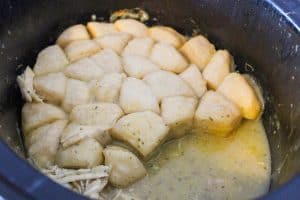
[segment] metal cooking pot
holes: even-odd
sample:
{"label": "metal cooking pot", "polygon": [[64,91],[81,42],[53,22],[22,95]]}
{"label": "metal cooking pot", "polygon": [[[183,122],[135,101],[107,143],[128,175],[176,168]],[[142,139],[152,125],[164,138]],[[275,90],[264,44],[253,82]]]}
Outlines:
{"label": "metal cooking pot", "polygon": [[224,0],[157,0],[153,1],[129,0],[125,1],[107,0],[45,0],[41,1],[33,0],[0,0],[0,7],[0,148],[0,195],[8,199],[83,199],[85,198],[68,190],[56,184],[33,168],[24,160],[25,154],[19,129],[20,111],[22,100],[15,81],[16,75],[21,73],[27,65],[33,66],[37,53],[43,48],[55,42],[55,39],[61,31],[70,25],[89,21],[92,14],[107,20],[111,12],[118,9],[139,7],[145,9],[155,20],[150,20],[149,24],[159,24],[170,25],[183,33],[190,34],[196,30],[205,35],[219,48],[227,48],[233,55],[240,71],[254,75],[263,87],[266,104],[263,120],[270,143],[272,159],[272,181],[270,191],[263,199],[300,199],[300,175],[296,176],[300,171],[300,28],[300,2],[296,0],[258,0],[254,1]]}

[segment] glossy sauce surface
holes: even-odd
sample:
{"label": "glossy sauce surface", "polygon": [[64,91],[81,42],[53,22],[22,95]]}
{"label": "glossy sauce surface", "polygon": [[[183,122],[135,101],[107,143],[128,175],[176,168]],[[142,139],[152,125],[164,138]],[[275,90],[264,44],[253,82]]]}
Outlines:
{"label": "glossy sauce surface", "polygon": [[171,141],[165,144],[153,159],[147,162],[148,175],[144,178],[123,191],[139,199],[187,200],[196,199],[250,199],[265,194],[268,190],[270,181],[271,163],[268,141],[261,121],[249,121],[245,120],[237,131],[236,131],[228,138],[221,138],[210,135],[192,133],[180,139]]}

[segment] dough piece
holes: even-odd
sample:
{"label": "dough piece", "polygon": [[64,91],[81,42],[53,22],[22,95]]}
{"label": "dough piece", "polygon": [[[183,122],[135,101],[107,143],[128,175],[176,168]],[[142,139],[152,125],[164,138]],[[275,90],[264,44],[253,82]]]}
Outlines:
{"label": "dough piece", "polygon": [[182,47],[183,42],[185,42],[185,37],[172,28],[171,27],[161,26],[156,26],[149,28],[149,34],[151,38],[158,42],[168,43],[176,48],[179,48],[181,45]]}
{"label": "dough piece", "polygon": [[118,20],[114,23],[117,30],[131,34],[135,37],[144,37],[148,35],[148,30],[147,26],[140,22],[136,20],[132,19],[121,19],[119,20]]}
{"label": "dough piece", "polygon": [[203,77],[197,66],[195,64],[191,64],[187,69],[180,74],[180,76],[194,91],[197,95],[198,97],[202,97],[203,94],[207,91],[206,82]]}
{"label": "dough piece", "polygon": [[64,47],[70,43],[74,41],[81,40],[91,39],[87,31],[85,26],[81,24],[77,24],[79,25],[74,25],[66,29],[61,33],[56,42],[59,45],[63,47]]}
{"label": "dough piece", "polygon": [[104,37],[96,38],[95,41],[104,49],[111,49],[113,50],[119,54],[121,54],[123,49],[127,44],[132,37],[130,34],[122,32],[119,32],[115,33],[109,34],[102,36]]}
{"label": "dough piece", "polygon": [[247,81],[241,74],[237,73],[230,73],[230,74],[226,76],[224,80],[221,84],[217,90],[219,92],[223,94],[229,99],[237,105],[239,106],[242,112],[243,117],[247,119],[256,119],[259,115],[261,111],[262,107],[262,106],[254,90],[249,84]]}
{"label": "dough piece", "polygon": [[65,70],[65,75],[71,78],[80,80],[85,81],[89,81],[95,79],[100,79],[103,75],[104,73],[101,67],[98,66],[92,59],[88,58],[83,58],[76,62],[69,65]]}
{"label": "dough piece", "polygon": [[75,106],[88,103],[90,99],[90,93],[88,85],[85,82],[77,80],[72,79],[68,79],[66,89],[65,96],[62,107],[68,112],[70,112],[74,106]]}
{"label": "dough piece", "polygon": [[67,79],[64,74],[60,72],[61,73],[48,73],[50,74],[35,77],[33,83],[35,89],[38,94],[43,97],[46,101],[51,102],[57,104],[61,103],[64,97]]}
{"label": "dough piece", "polygon": [[119,101],[121,106],[125,113],[130,113],[144,111],[152,111],[156,113],[160,113],[159,105],[157,99],[152,92],[150,87],[147,85],[141,80],[134,78],[126,78],[121,88]]}
{"label": "dough piece", "polygon": [[120,90],[123,82],[123,79],[127,76],[124,74],[115,73],[111,73],[109,74],[105,74],[100,81],[96,81],[93,87],[95,87],[93,89],[96,99],[96,101],[101,102],[107,102],[114,103],[118,103],[119,99]]}
{"label": "dough piece", "polygon": [[117,104],[109,103],[90,103],[92,104],[87,104],[75,106],[70,114],[70,121],[83,125],[96,125],[104,127],[112,128],[118,119],[123,115],[123,111],[121,109]]}
{"label": "dough piece", "polygon": [[206,38],[201,35],[194,37],[189,40],[182,46],[181,50],[184,55],[188,58],[190,62],[197,65],[201,71],[205,68],[208,63],[215,52],[216,51],[214,45],[209,42]]}
{"label": "dough piece", "polygon": [[155,63],[159,65],[161,69],[168,71],[170,71],[176,73],[180,73],[188,67],[188,63],[187,61],[176,48],[169,44],[165,43],[158,43],[156,44],[155,44],[151,52],[150,59]]}
{"label": "dough piece", "polygon": [[239,108],[232,102],[220,93],[212,91],[207,91],[201,99],[198,107],[195,114],[195,127],[199,129],[200,131],[211,134],[224,137],[228,136],[229,134],[239,126],[242,116]]}
{"label": "dough piece", "polygon": [[25,136],[26,145],[28,150],[28,153],[30,157],[38,167],[42,168],[46,168],[51,166],[54,165],[55,157],[58,149],[60,138],[61,135],[67,123],[67,120],[58,120],[52,123],[48,124],[47,124],[36,129]]}
{"label": "dough piece", "polygon": [[64,168],[73,168],[77,169],[84,168],[91,168],[101,164],[103,161],[103,156],[102,154],[103,148],[95,139],[91,138],[86,138],[86,139],[72,146],[65,148],[60,148],[56,156],[56,163],[59,167]]}
{"label": "dough piece", "polygon": [[131,77],[137,78],[140,79],[144,77],[146,75],[152,72],[159,70],[160,68],[156,65],[150,60],[142,56],[134,55],[126,55],[124,56],[123,57],[124,71]]}
{"label": "dough piece", "polygon": [[59,108],[53,105],[44,103],[27,103],[23,106],[22,111],[22,124],[23,132],[25,135],[32,130],[48,123],[50,123],[56,120],[64,119],[67,117],[64,111],[63,111]]}
{"label": "dough piece", "polygon": [[153,46],[154,42],[151,38],[147,37],[142,37],[144,38],[136,38],[130,41],[124,49],[122,54],[123,56],[128,55],[138,55],[146,57],[148,57],[150,53]]}
{"label": "dough piece", "polygon": [[183,135],[188,133],[191,129],[193,124],[193,120],[197,104],[197,100],[195,98],[189,97],[177,96],[174,96],[170,97],[166,97],[162,99],[161,108],[161,115],[165,123],[170,127],[169,138],[177,138],[183,136]]}
{"label": "dough piece", "polygon": [[100,22],[88,22],[87,24],[87,28],[90,33],[91,34],[93,38],[101,37],[108,34],[115,33],[117,32],[117,30],[114,25],[115,24],[110,23]]}
{"label": "dough piece", "polygon": [[105,164],[106,166],[110,166],[113,168],[109,177],[109,181],[113,186],[118,187],[125,187],[135,182],[140,179],[146,175],[146,170],[145,168],[139,159],[132,153],[126,149],[121,147],[115,146],[108,146],[103,151],[105,159]]}
{"label": "dough piece", "polygon": [[94,62],[102,69],[104,73],[122,73],[123,71],[122,65],[121,64],[121,60],[120,58],[113,50],[109,49],[105,49],[90,57],[92,60]]}
{"label": "dough piece", "polygon": [[218,50],[213,56],[203,71],[203,76],[206,81],[207,79],[208,87],[214,90],[216,90],[220,84],[221,84],[225,77],[229,74],[233,64],[233,60],[232,57],[227,50]]}
{"label": "dough piece", "polygon": [[82,58],[90,56],[98,52],[100,49],[99,44],[92,40],[77,40],[79,41],[74,41],[69,44],[65,47],[65,52],[68,58],[71,62],[74,62],[81,59]]}
{"label": "dough piece", "polygon": [[182,80],[179,76],[171,72],[170,72],[159,70],[146,75],[143,80],[150,86],[152,90],[156,97],[160,100],[164,97],[171,96],[181,96],[194,97],[195,95],[192,89],[188,86],[186,82]]}
{"label": "dough piece", "polygon": [[129,114],[122,117],[115,125],[112,129],[111,133],[112,137],[116,138],[129,144],[137,150],[144,158],[148,158],[151,153],[166,139],[169,129],[165,124],[160,116],[150,111],[146,111],[144,112],[138,112]]}
{"label": "dough piece", "polygon": [[50,73],[58,72],[62,71],[69,62],[66,56],[61,48],[57,45],[52,45],[40,51],[37,57],[33,70],[36,75],[44,75]]}

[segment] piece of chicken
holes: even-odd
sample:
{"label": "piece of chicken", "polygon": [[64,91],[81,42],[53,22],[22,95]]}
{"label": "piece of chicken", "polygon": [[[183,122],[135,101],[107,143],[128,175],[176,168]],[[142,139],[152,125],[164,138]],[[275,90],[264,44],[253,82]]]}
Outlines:
{"label": "piece of chicken", "polygon": [[196,65],[195,64],[191,64],[188,68],[179,75],[194,91],[195,93],[199,98],[207,91],[206,82],[203,77],[200,71]]}
{"label": "piece of chicken", "polygon": [[92,138],[86,138],[78,143],[73,145],[66,148],[60,148],[57,153],[56,157],[56,161],[55,161],[58,166],[64,168],[72,168],[76,169],[83,168],[91,168],[101,164],[103,161],[103,156],[102,154],[103,148],[98,141]]}
{"label": "piece of chicken", "polygon": [[224,137],[228,136],[230,133],[238,127],[242,118],[241,112],[237,105],[235,104],[220,93],[212,91],[207,91],[201,99],[198,107],[195,114],[195,126],[199,131]]}
{"label": "piece of chicken", "polygon": [[28,133],[34,129],[52,122],[56,120],[66,119],[67,117],[66,113],[58,107],[55,106],[50,104],[44,103],[27,103],[23,106],[22,111],[22,129],[24,134]]}
{"label": "piece of chicken", "polygon": [[118,20],[114,23],[117,30],[131,34],[135,37],[144,37],[148,35],[148,29],[146,25],[136,20],[130,19],[122,19]]}
{"label": "piece of chicken", "polygon": [[160,42],[161,43],[156,43],[152,49],[150,56],[150,59],[155,63],[160,66],[160,68],[164,70],[169,71],[176,73],[180,73],[188,67],[188,63],[184,56],[179,52],[176,48],[169,44]]}
{"label": "piece of chicken", "polygon": [[113,33],[105,35],[99,38],[96,38],[95,41],[104,49],[111,49],[115,51],[116,53],[121,54],[123,49],[132,38],[133,37],[129,34],[124,32],[115,32],[117,33]]}
{"label": "piece of chicken", "polygon": [[169,129],[169,128],[164,122],[162,118],[158,115],[150,111],[146,111],[142,112],[138,112],[129,114],[124,116],[120,119],[118,121],[112,129],[111,132],[112,137],[125,142],[129,144],[137,150],[144,158],[148,158],[151,153],[166,139]]}
{"label": "piece of chicken", "polygon": [[170,128],[169,134],[169,138],[178,138],[186,134],[191,130],[194,116],[197,104],[197,99],[190,97],[177,96],[173,96],[171,97],[166,97],[162,99],[161,106],[161,115],[164,121]]}
{"label": "piece of chicken", "polygon": [[230,74],[226,76],[224,80],[218,88],[217,91],[223,94],[241,108],[243,117],[247,119],[256,119],[259,115],[261,111],[262,106],[255,92],[244,77],[241,74],[237,73],[230,73]]}
{"label": "piece of chicken", "polygon": [[63,73],[59,72],[60,73],[50,73],[46,75],[36,76],[33,81],[33,84],[35,89],[37,93],[38,94],[43,97],[43,99],[49,102],[56,104],[60,104],[64,98],[67,79]]}
{"label": "piece of chicken", "polygon": [[118,146],[109,146],[104,149],[103,153],[105,158],[105,165],[110,166],[112,167],[111,173],[109,177],[109,181],[113,186],[120,187],[125,187],[140,179],[146,175],[146,170],[145,168],[139,159],[132,153],[126,149]]}
{"label": "piece of chicken", "polygon": [[200,35],[190,39],[182,46],[181,51],[189,60],[192,64],[196,64],[199,68],[202,71],[206,66],[215,52],[216,51],[214,45],[209,42],[204,36]]}
{"label": "piece of chicken", "polygon": [[141,38],[135,38],[130,41],[124,49],[122,54],[123,56],[130,55],[137,55],[147,57],[149,56],[152,48],[154,44],[154,42],[151,38],[147,37],[143,37]]}
{"label": "piece of chicken", "polygon": [[176,48],[178,48],[182,46],[182,45],[185,41],[185,37],[172,28],[171,27],[161,26],[156,26],[149,28],[149,36],[158,42],[162,42],[167,43],[174,46]]}
{"label": "piece of chicken", "polygon": [[70,43],[74,41],[81,40],[91,39],[90,38],[89,34],[85,26],[81,24],[76,24],[78,25],[74,25],[66,29],[61,33],[56,42],[59,45],[63,47],[64,47]]}
{"label": "piece of chicken", "polygon": [[103,76],[104,72],[102,68],[97,65],[92,59],[88,58],[83,58],[73,63],[66,67],[65,71],[64,72],[67,77],[80,80],[83,81],[89,81],[95,79],[99,79]]}
{"label": "piece of chicken", "polygon": [[69,63],[69,62],[63,50],[57,45],[52,45],[40,51],[37,57],[36,62],[33,68],[34,73],[37,75],[44,75],[50,73],[59,72],[63,70]]}
{"label": "piece of chicken", "polygon": [[156,113],[160,112],[158,101],[156,97],[154,95],[151,89],[148,85],[146,85],[144,81],[135,78],[129,77],[131,78],[126,78],[121,88],[120,92],[120,96],[119,103],[125,113],[129,113],[145,111],[152,111]]}
{"label": "piece of chicken", "polygon": [[160,100],[164,97],[173,96],[177,96],[179,95],[191,97],[195,96],[195,95],[194,91],[190,88],[186,82],[182,80],[179,76],[171,72],[163,71],[164,70],[159,70],[146,75],[143,79],[151,88],[156,97]]}
{"label": "piece of chicken", "polygon": [[122,65],[121,63],[121,59],[117,54],[116,52],[110,49],[104,49],[97,53],[95,54],[90,57],[92,61],[96,63],[102,69],[104,73],[122,73],[123,71]]}
{"label": "piece of chicken", "polygon": [[220,84],[221,84],[224,79],[230,72],[232,68],[233,62],[232,56],[231,56],[227,50],[218,50],[213,56],[203,71],[203,76],[204,78],[207,82],[210,89],[216,90]]}
{"label": "piece of chicken", "polygon": [[110,23],[100,22],[88,22],[87,24],[87,28],[90,33],[91,34],[93,38],[101,37],[108,34],[115,33],[117,32],[117,30],[114,25],[115,24]]}
{"label": "piece of chicken", "polygon": [[111,138],[108,131],[111,127],[103,125],[84,125],[73,123],[69,123],[63,132],[61,138],[61,146],[65,148],[72,145],[77,143],[87,138],[93,138],[97,140],[102,146],[105,146],[111,143]]}
{"label": "piece of chicken", "polygon": [[30,67],[27,67],[23,73],[22,75],[17,76],[17,82],[21,92],[23,99],[28,102],[37,102],[41,103],[43,100],[36,92],[34,89],[33,85],[34,83],[34,78],[35,74],[34,73],[31,69]]}
{"label": "piece of chicken", "polygon": [[92,55],[100,51],[100,47],[98,43],[93,40],[77,40],[70,43],[66,46],[64,50],[70,62],[74,62],[81,59]]}

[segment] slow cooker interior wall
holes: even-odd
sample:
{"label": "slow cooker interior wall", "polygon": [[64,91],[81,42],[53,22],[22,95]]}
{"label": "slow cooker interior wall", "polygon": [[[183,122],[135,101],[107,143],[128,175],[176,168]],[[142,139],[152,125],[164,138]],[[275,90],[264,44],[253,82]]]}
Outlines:
{"label": "slow cooker interior wall", "polygon": [[[33,66],[37,53],[43,48],[53,43],[60,31],[72,24],[89,21],[91,15],[103,16],[107,19],[111,11],[123,8],[141,7],[148,11],[152,17],[156,17],[158,22],[151,22],[170,25],[187,34],[191,34],[194,29],[206,35],[219,48],[228,48],[233,54],[239,70],[255,75],[264,88],[264,96],[267,101],[265,113],[263,117],[271,146],[273,175],[272,188],[275,188],[285,182],[298,172],[300,167],[299,134],[300,111],[298,105],[300,101],[300,80],[299,55],[300,35],[285,18],[278,13],[270,4],[263,1],[236,1],[232,0],[224,1],[199,0],[173,1],[164,0],[158,1],[140,1],[136,0],[122,1],[114,1],[104,0],[100,1],[48,0],[41,1],[27,0],[5,0],[0,2],[0,62],[1,66],[0,79],[0,135],[14,150],[22,155],[22,148],[18,131],[16,129],[16,123],[19,119],[19,114],[22,103],[15,81],[16,75],[20,73],[26,65]],[[255,66],[253,71],[249,65]]]}

